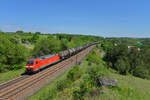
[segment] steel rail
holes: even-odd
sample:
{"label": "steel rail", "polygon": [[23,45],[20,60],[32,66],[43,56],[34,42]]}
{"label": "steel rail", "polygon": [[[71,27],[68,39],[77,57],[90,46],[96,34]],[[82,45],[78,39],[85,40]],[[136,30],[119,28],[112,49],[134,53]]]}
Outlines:
{"label": "steel rail", "polygon": [[24,75],[19,77],[18,77],[14,79],[8,81],[4,83],[0,84],[0,90],[1,90],[19,81],[24,80],[24,79],[29,77],[29,75]]}

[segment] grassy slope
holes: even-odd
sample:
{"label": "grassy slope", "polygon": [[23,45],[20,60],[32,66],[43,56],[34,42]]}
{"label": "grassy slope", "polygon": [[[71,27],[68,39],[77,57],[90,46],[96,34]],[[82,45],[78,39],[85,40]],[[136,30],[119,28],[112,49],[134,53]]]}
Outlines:
{"label": "grassy slope", "polygon": [[107,91],[107,92],[103,94],[101,94],[94,99],[99,100],[150,100],[150,80],[146,80],[139,78],[129,75],[126,76],[120,75],[116,73],[110,72],[110,76],[108,76],[114,79],[117,79],[118,81],[117,87],[115,88],[105,88],[103,89]]}
{"label": "grassy slope", "polygon": [[[37,92],[32,96],[27,99],[30,100],[41,100],[41,97],[43,97],[47,95],[52,91],[54,90],[52,89],[56,89],[56,85],[57,81],[64,79],[69,71],[70,71],[70,69],[65,72],[60,76],[56,79],[54,80],[50,83],[45,86]],[[86,64],[87,66],[87,62],[86,61],[82,61],[84,62],[80,65],[83,70],[87,69],[85,67]],[[75,85],[77,85],[79,81],[77,81],[79,80],[75,81],[73,85],[77,84]],[[59,100],[59,96],[57,99]]]}
{"label": "grassy slope", "polygon": [[[109,73],[109,77],[113,78],[118,80],[118,84],[117,87],[113,88],[107,87],[109,88],[105,88],[103,87],[101,88],[107,91],[107,92],[103,94],[100,94],[94,97],[90,97],[89,95],[85,96],[85,100],[93,99],[98,100],[149,100],[150,96],[150,80],[146,80],[134,77],[129,75],[127,76],[123,76],[116,73],[114,72],[116,71],[106,69],[107,68],[101,68],[103,69],[107,72]],[[39,91],[29,98],[27,99],[30,100],[51,100],[51,99],[50,95],[52,91],[53,93],[53,88],[55,91],[56,87],[56,83],[57,81],[65,78],[68,71],[61,76],[47,85]],[[83,78],[81,78],[77,80],[72,84],[72,86],[67,88],[60,92],[57,92],[57,94],[54,98],[54,100],[71,100],[72,98],[72,91],[73,91],[75,87],[79,87],[80,82],[81,84],[81,79]],[[80,65],[82,70],[84,71],[86,70],[88,66],[88,62],[84,60],[82,64]],[[49,99],[45,99],[45,97],[49,97]]]}
{"label": "grassy slope", "polygon": [[10,71],[4,73],[0,73],[0,83],[2,83],[12,79],[20,76],[25,70],[25,68],[22,68],[22,69]]}
{"label": "grassy slope", "polygon": [[[133,99],[131,98],[135,98],[135,100],[137,99],[140,100],[149,100],[150,98],[150,80],[147,80],[135,77],[130,75],[124,76],[117,74],[113,73],[111,74],[113,78],[117,79],[119,82],[120,87],[122,87],[122,89],[126,90],[125,93],[126,91],[126,95],[123,97],[131,100]],[[124,98],[123,100],[125,100]]]}
{"label": "grassy slope", "polygon": [[[106,69],[104,70],[109,72],[109,77],[111,77],[118,80],[118,83],[117,88],[104,88],[107,92],[103,94],[100,94],[94,97],[95,98],[86,96],[85,99],[89,99],[104,100],[149,100],[150,96],[150,80],[145,80],[140,78],[134,77],[130,75],[125,76],[117,74],[116,72],[110,69],[109,70],[105,68]],[[45,100],[45,97],[49,96],[50,94],[56,90],[56,85],[57,81],[61,80],[65,78],[69,70],[67,71],[56,79],[54,80],[39,91],[37,92],[32,96],[27,99],[30,100]],[[72,86],[68,88],[67,88],[60,92],[57,92],[57,96],[56,94],[55,99],[56,100],[64,99],[62,100],[71,99],[72,97],[72,90],[76,87],[78,87],[80,83],[82,78],[77,80],[72,84]],[[24,72],[24,68],[19,70],[14,71],[10,71],[5,73],[0,73],[0,83],[2,83],[9,80],[19,76]],[[88,62],[84,60],[80,66],[83,71],[85,71],[86,70],[88,66]],[[103,67],[102,65],[101,67]],[[49,99],[51,99],[50,97]]]}

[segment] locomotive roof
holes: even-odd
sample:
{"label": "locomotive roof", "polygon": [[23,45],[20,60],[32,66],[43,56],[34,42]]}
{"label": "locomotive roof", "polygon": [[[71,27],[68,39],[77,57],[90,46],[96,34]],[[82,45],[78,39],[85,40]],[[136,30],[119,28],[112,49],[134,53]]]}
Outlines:
{"label": "locomotive roof", "polygon": [[36,58],[41,60],[44,59],[49,58],[55,56],[57,54],[52,54],[48,55],[42,56],[38,58]]}
{"label": "locomotive roof", "polygon": [[38,59],[42,60],[48,58],[55,56],[57,55],[55,54],[51,54],[43,56],[42,56],[30,59],[31,60]]}

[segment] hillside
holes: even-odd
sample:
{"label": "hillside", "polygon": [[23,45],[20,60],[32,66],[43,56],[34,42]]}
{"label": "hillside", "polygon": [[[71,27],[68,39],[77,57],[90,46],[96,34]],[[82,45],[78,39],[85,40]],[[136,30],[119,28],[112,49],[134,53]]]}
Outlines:
{"label": "hillside", "polygon": [[[98,52],[97,48],[95,48],[82,62],[82,64],[80,65],[75,66],[66,72],[61,76],[46,86],[29,98],[26,100],[73,100],[71,99],[78,100],[76,99],[85,100],[133,100],[149,100],[150,96],[150,86],[149,88],[150,81],[135,77],[131,75],[120,75],[115,71],[111,69],[106,68],[105,62],[104,62],[100,56],[101,52]],[[98,76],[108,77],[110,78],[118,80],[117,86],[113,87],[110,86],[106,87],[100,87],[95,84],[94,79]],[[71,72],[74,77],[74,81],[69,81],[68,74],[69,76]],[[78,69],[75,68],[77,67]]]}

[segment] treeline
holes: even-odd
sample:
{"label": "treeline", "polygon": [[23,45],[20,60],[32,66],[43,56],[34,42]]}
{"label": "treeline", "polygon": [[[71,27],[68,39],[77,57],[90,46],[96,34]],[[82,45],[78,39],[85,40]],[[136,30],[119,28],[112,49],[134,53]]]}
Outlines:
{"label": "treeline", "polygon": [[33,57],[40,56],[53,53],[57,53],[57,52],[71,48],[72,48],[83,45],[89,43],[96,41],[102,41],[103,38],[101,37],[88,36],[76,35],[59,34],[53,34],[51,35],[47,35],[44,37],[43,35],[41,36],[40,37],[36,42],[35,45],[33,52]]}
{"label": "treeline", "polygon": [[142,50],[138,51],[137,48],[134,48],[130,50],[128,50],[127,46],[120,45],[118,46],[114,46],[110,48],[107,48],[105,57],[104,58],[105,61],[107,62],[108,66],[116,70],[121,74],[127,74],[129,73],[135,76],[143,78],[150,79],[150,55],[149,51],[150,53],[150,48],[146,46],[140,49]]}
{"label": "treeline", "polygon": [[119,44],[126,46],[130,46],[133,45],[131,46],[142,47],[143,45],[143,41],[145,41],[145,39],[139,38],[131,38],[124,37],[120,38],[106,38],[106,41],[110,42],[114,45],[121,45]]}

